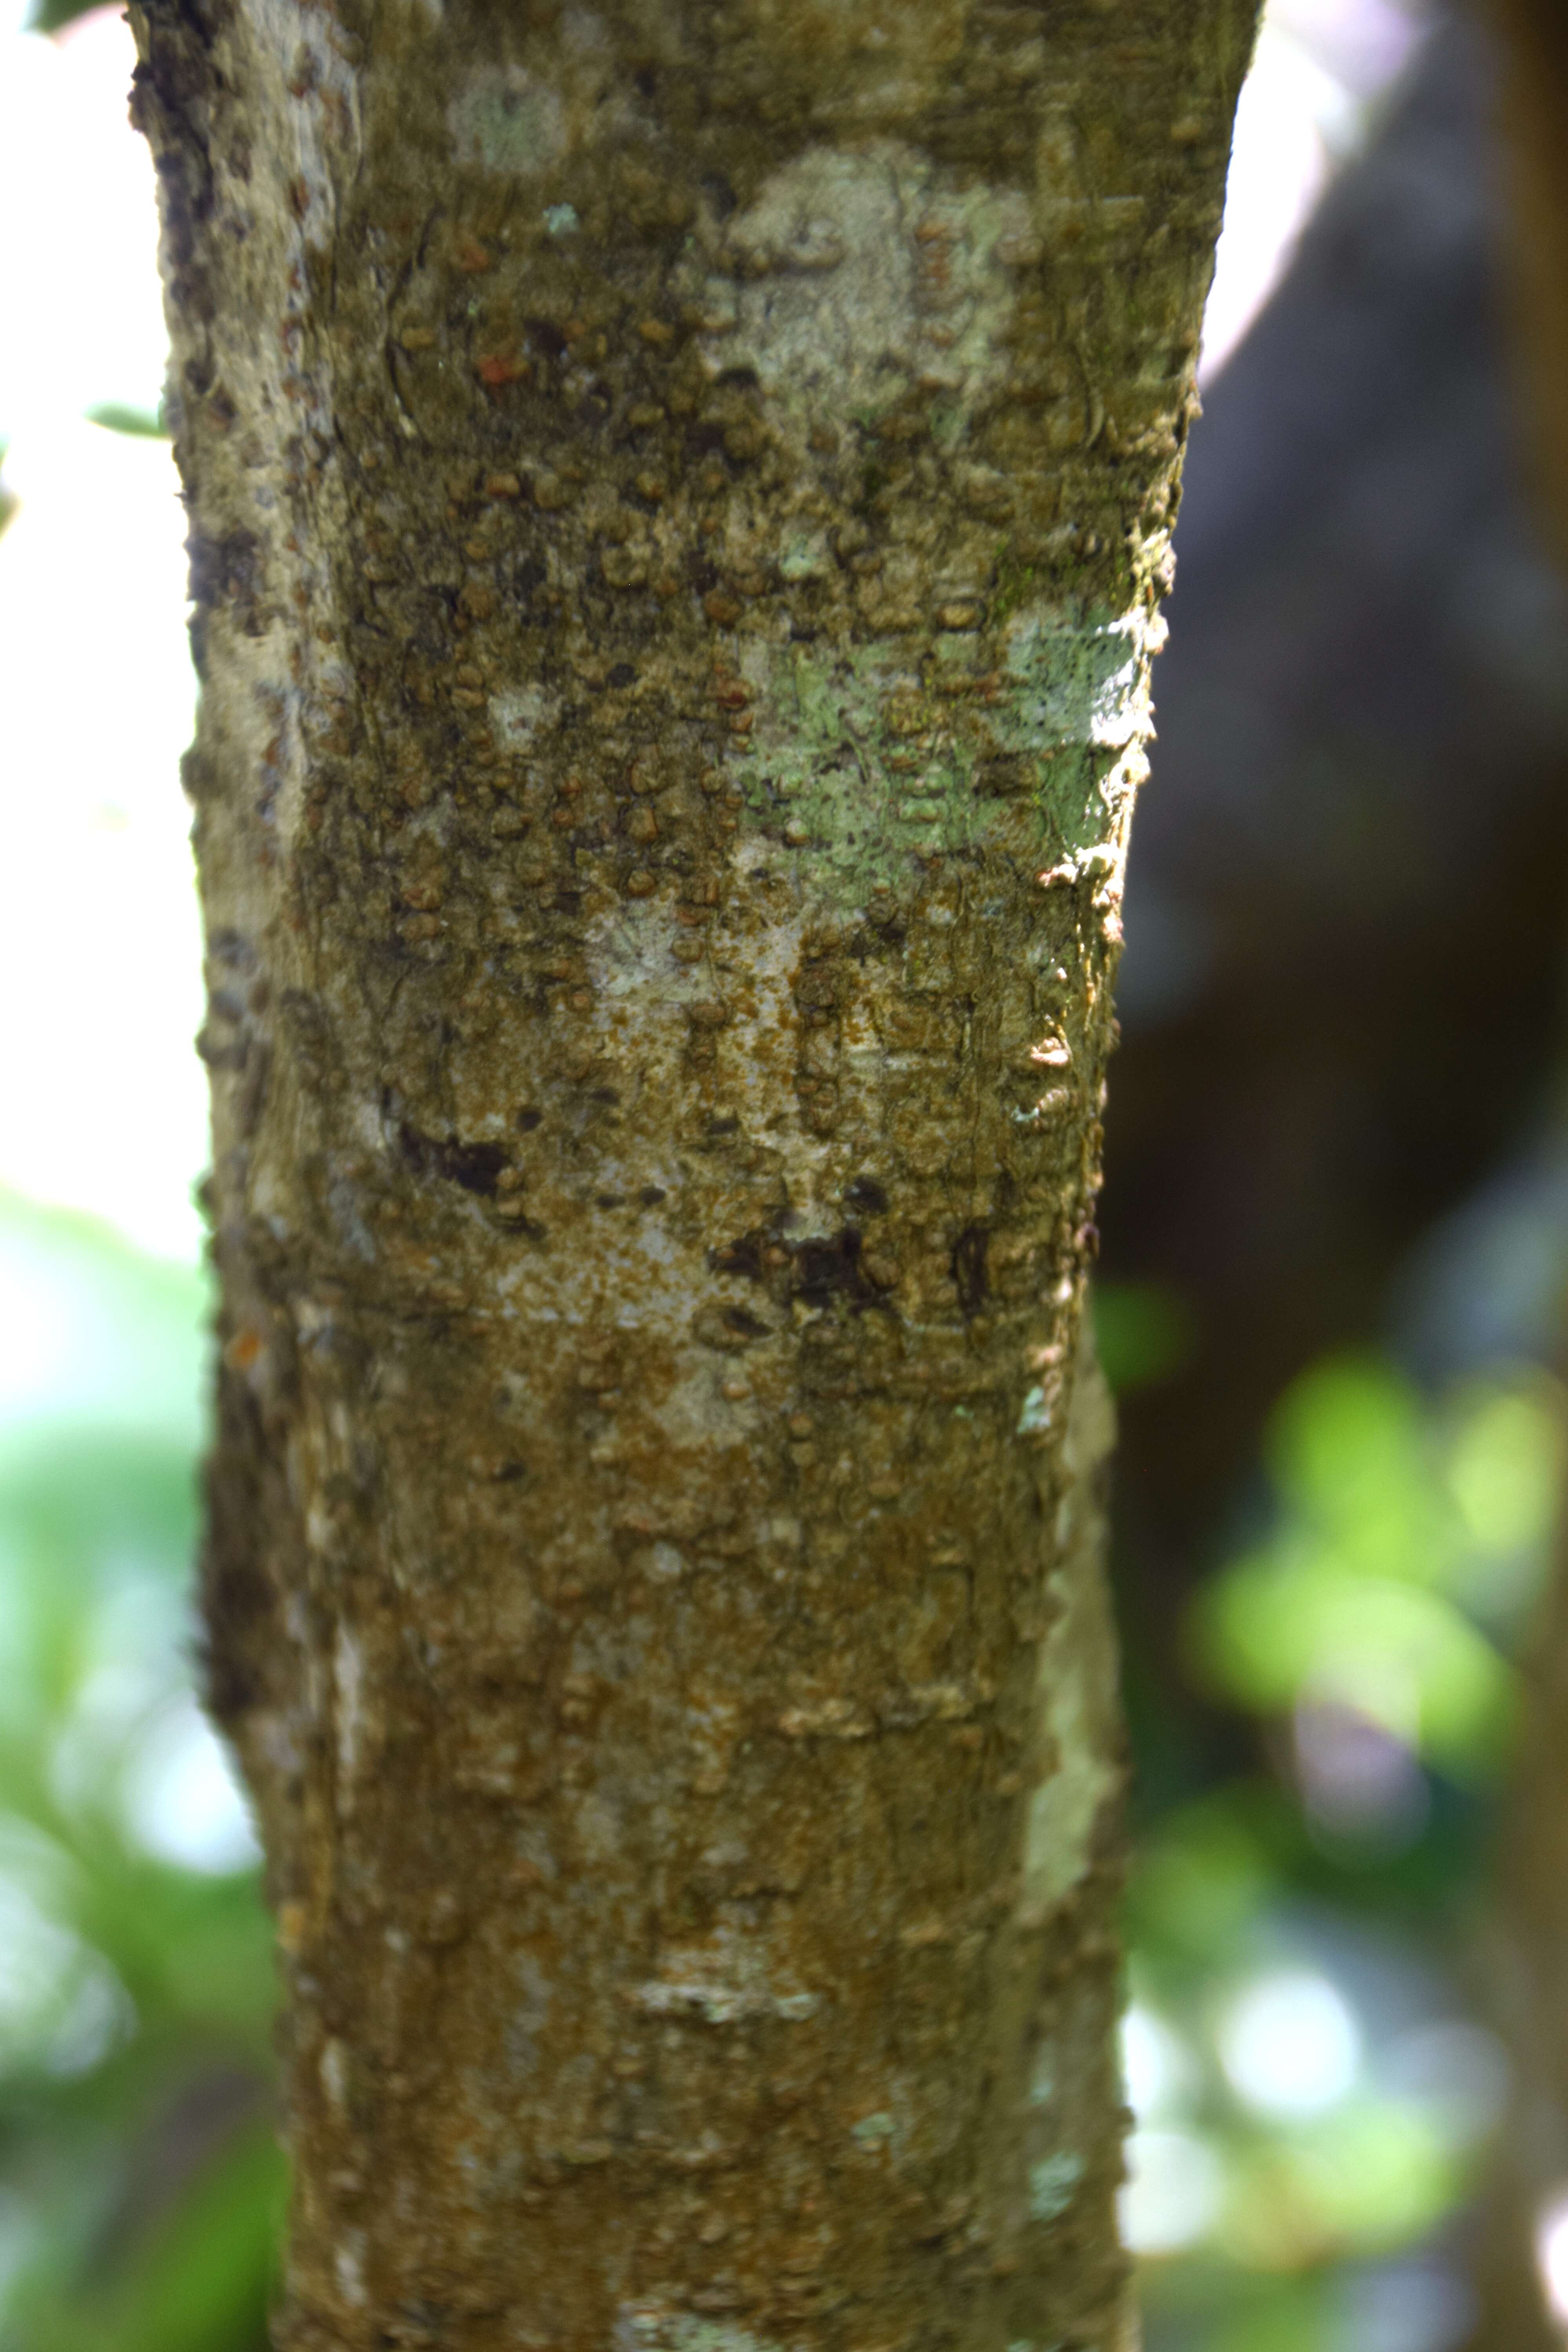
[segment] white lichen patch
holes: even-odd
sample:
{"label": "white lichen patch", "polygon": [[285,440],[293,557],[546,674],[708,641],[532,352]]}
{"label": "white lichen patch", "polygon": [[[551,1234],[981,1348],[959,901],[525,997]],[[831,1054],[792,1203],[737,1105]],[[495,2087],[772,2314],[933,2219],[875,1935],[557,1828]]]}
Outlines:
{"label": "white lichen patch", "polygon": [[532,1955],[524,1954],[516,1964],[516,1979],[519,2000],[508,2007],[503,2031],[504,2047],[510,2068],[515,2078],[526,2079],[535,2074],[554,1999],[554,1988],[550,1976]]}
{"label": "white lichen patch", "polygon": [[1074,2153],[1064,2151],[1031,2165],[1028,2173],[1029,2210],[1034,2221],[1048,2221],[1058,2217],[1071,2205],[1083,2172],[1082,2160]]}
{"label": "white lichen patch", "polygon": [[568,6],[562,12],[560,32],[561,47],[568,56],[587,59],[603,58],[608,47],[609,34],[602,16],[587,8]]}
{"label": "white lichen patch", "polygon": [[477,72],[451,102],[447,119],[457,160],[520,177],[542,173],[559,159],[566,144],[565,115],[560,97],[548,85],[515,67]]}
{"label": "white lichen patch", "polygon": [[359,1767],[361,1734],[363,1723],[363,1655],[358,1642],[346,1623],[339,1623],[334,1647],[333,1675],[336,1700],[336,1729],[339,1767],[345,1782],[352,1781]]}
{"label": "white lichen patch", "polygon": [[970,413],[1006,374],[1006,336],[1021,262],[1037,257],[1028,198],[1022,190],[950,186],[929,161],[896,142],[879,141],[850,152],[812,147],[769,177],[755,200],[727,226],[727,256],[732,274],[710,277],[702,296],[709,323],[704,352],[713,373],[743,367],[754,373],[774,412],[802,434],[822,422],[872,425],[913,394],[932,401],[931,423],[938,439],[959,439]]}
{"label": "white lichen patch", "polygon": [[489,697],[489,715],[499,741],[509,749],[522,750],[531,745],[542,730],[552,722],[556,715],[556,706],[541,687],[531,684],[498,691]]}
{"label": "white lichen patch", "polygon": [[699,2316],[693,2314],[643,2306],[622,2306],[615,2326],[615,2352],[784,2352],[773,2340],[762,2338],[736,2324]]}
{"label": "white lichen patch", "polygon": [[344,2231],[335,2250],[333,2266],[338,2291],[346,2304],[356,2309],[363,2306],[367,2300],[364,2269],[365,2233],[361,2229]]}
{"label": "white lichen patch", "polygon": [[679,935],[673,902],[651,898],[642,903],[629,902],[596,915],[588,926],[586,940],[588,965],[603,1026],[616,1029],[617,1009],[624,1003],[636,1017],[644,1005],[699,1002],[711,990],[709,981],[671,960],[671,947]]}
{"label": "white lichen patch", "polygon": [[1045,1389],[1037,1384],[1031,1387],[1026,1393],[1016,1427],[1017,1435],[1028,1435],[1042,1433],[1049,1430],[1052,1417]]}
{"label": "white lichen patch", "polygon": [[868,1713],[846,1698],[832,1696],[788,1707],[778,1717],[778,1728],[786,1738],[797,1739],[825,1739],[839,1741],[857,1741],[870,1738],[876,1726]]}
{"label": "white lichen patch", "polygon": [[684,2016],[719,2026],[771,2019],[797,2023],[815,2016],[821,2005],[817,1995],[796,1987],[782,1988],[770,1980],[766,1957],[755,1945],[731,1933],[720,1931],[709,1943],[670,1950],[662,1958],[657,1976],[636,1988],[635,2003],[646,2015]]}
{"label": "white lichen patch", "polygon": [[779,573],[790,585],[828,575],[835,562],[824,530],[796,535],[786,542],[779,557]]}
{"label": "white lichen patch", "polygon": [[589,1868],[603,1869],[612,1864],[623,1848],[625,1838],[625,1822],[620,1810],[614,1801],[601,1792],[590,1792],[579,1801],[574,1817],[577,1849]]}
{"label": "white lichen patch", "polygon": [[1121,747],[1147,731],[1150,717],[1148,681],[1152,633],[1142,611],[1085,623],[1059,608],[1039,606],[1017,612],[1006,630],[1005,672],[1016,691],[1000,702],[1001,722],[1021,747],[1038,742]]}
{"label": "white lichen patch", "polygon": [[322,2046],[318,2069],[321,2087],[332,2107],[340,2114],[346,2114],[348,2105],[349,2066],[347,2047],[338,2037],[329,2037]]}

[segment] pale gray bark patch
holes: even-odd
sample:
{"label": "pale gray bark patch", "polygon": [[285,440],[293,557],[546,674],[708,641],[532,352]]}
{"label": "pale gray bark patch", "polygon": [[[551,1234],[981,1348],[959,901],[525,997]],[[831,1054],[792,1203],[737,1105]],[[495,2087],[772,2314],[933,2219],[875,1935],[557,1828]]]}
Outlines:
{"label": "pale gray bark patch", "polygon": [[479,163],[490,171],[530,176],[546,172],[563,152],[566,142],[565,110],[556,91],[518,68],[479,72],[452,102],[449,113],[455,153],[460,162]]}
{"label": "pale gray bark patch", "polygon": [[[1101,1810],[1120,1791],[1122,1771],[1116,1644],[1105,1570],[1105,1510],[1098,1486],[1114,1444],[1115,1419],[1110,1391],[1091,1349],[1085,1349],[1073,1381],[1063,1453],[1073,1480],[1058,1507],[1058,1563],[1048,1582],[1059,1612],[1038,1654],[1039,1737],[1045,1775],[1028,1800],[1020,1897],[1025,1912],[1042,1916],[1067,1896],[1089,1866]],[[1026,1401],[1019,1428],[1033,1435],[1041,1426],[1041,1407]]]}
{"label": "pale gray bark patch", "polygon": [[917,387],[937,395],[932,428],[940,441],[959,443],[976,407],[1004,382],[1018,266],[1038,256],[1027,197],[1022,190],[959,186],[916,152],[893,142],[873,142],[856,151],[813,147],[767,179],[754,202],[726,226],[722,251],[728,268],[704,280],[705,355],[711,373],[752,368],[780,414],[804,440],[815,423],[875,425]]}
{"label": "pale gray bark patch", "polygon": [[1067,2210],[1071,2204],[1083,2171],[1082,2159],[1069,2152],[1062,2152],[1032,2165],[1029,2169],[1029,2197],[1031,2215],[1036,2221],[1051,2221]]}

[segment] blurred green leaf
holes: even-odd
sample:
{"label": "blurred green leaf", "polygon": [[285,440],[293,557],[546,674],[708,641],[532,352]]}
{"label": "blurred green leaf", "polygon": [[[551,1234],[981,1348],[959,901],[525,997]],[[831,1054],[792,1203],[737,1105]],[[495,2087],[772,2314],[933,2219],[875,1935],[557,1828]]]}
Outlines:
{"label": "blurred green leaf", "polygon": [[137,1438],[115,1430],[67,1430],[44,1435],[22,1460],[0,1465],[0,1521],[10,1537],[54,1570],[77,1571],[85,1580],[132,1558],[184,1573],[192,1556],[196,1528],[196,1485],[188,1449],[155,1437]]}
{"label": "blurred green leaf", "polygon": [[1484,1780],[1499,1769],[1515,1709],[1515,1671],[1488,1633],[1515,1615],[1543,1573],[1563,1450],[1562,1412],[1554,1391],[1497,1381],[1475,1388],[1443,1415],[1390,1365],[1366,1358],[1320,1364],[1293,1384],[1272,1421],[1267,1454],[1279,1507],[1264,1542],[1209,1580],[1188,1620],[1193,1653],[1201,1675],[1236,1701],[1261,1714],[1287,1714],[1301,1700],[1344,1707],[1453,1774]]}
{"label": "blurred green leaf", "polygon": [[90,13],[95,7],[104,5],[104,0],[35,0],[25,20],[25,30],[46,34],[58,32],[79,17]]}
{"label": "blurred green leaf", "polygon": [[132,2267],[117,2297],[121,2314],[113,2332],[114,2352],[242,2352],[248,2345],[262,2352],[267,2343],[267,2315],[275,2288],[288,2178],[282,2156],[270,2132],[248,2131],[185,2197]]}
{"label": "blurred green leaf", "polygon": [[58,2236],[44,2228],[14,2296],[10,2326],[0,2336],[5,2352],[267,2352],[267,2315],[276,2289],[287,2180],[285,2161],[270,2132],[255,2122],[227,2135],[190,2170],[167,2133],[146,2148],[142,2173],[126,2175],[107,2196],[108,2176],[100,2175],[97,2194],[86,2200],[86,2237],[63,2214]]}
{"label": "blurred green leaf", "polygon": [[[1565,1457],[1563,1398],[1539,1372],[1503,1369],[1436,1402],[1391,1364],[1365,1356],[1320,1362],[1293,1385],[1274,1414],[1265,1451],[1273,1504],[1259,1536],[1205,1578],[1187,1618],[1186,1641],[1200,1678],[1263,1722],[1252,1767],[1154,1821],[1135,1855],[1127,1906],[1131,1979],[1143,2012],[1161,2021],[1184,2064],[1164,2072],[1156,2134],[1200,2144],[1221,2167],[1227,2191],[1222,2216],[1194,2224],[1197,2242],[1145,2265],[1151,2342],[1210,2352],[1339,2352],[1351,2307],[1338,2297],[1351,2270],[1427,2242],[1461,2207],[1489,2126],[1472,2073],[1403,2091],[1373,2055],[1314,2115],[1271,2110],[1226,2043],[1243,1992],[1284,1970],[1321,1978],[1373,2046],[1389,2013],[1428,2016],[1445,1926],[1474,1875],[1514,1709],[1513,1640],[1548,1569]],[[1323,1808],[1324,1770],[1381,1774],[1390,1758],[1397,1788],[1415,1794],[1392,1848]],[[1151,2246],[1161,2243],[1150,2171],[1143,2181]]]}
{"label": "blurred green leaf", "polygon": [[1411,1584],[1355,1575],[1331,1554],[1309,1554],[1293,1561],[1263,1554],[1234,1565],[1202,1598],[1194,1618],[1198,1655],[1223,1690],[1260,1712],[1286,1712],[1301,1697],[1344,1706],[1449,1769],[1463,1773],[1496,1769],[1513,1717],[1515,1685],[1512,1669],[1451,1601]]}
{"label": "blurred green leaf", "polygon": [[1200,2253],[1185,2262],[1158,2266],[1143,2274],[1142,2299],[1152,2323],[1169,2317],[1182,2322],[1183,2352],[1341,2352],[1342,2335],[1331,2294],[1321,2276],[1279,2275],[1244,2272],[1215,2256]]}
{"label": "blurred green leaf", "polygon": [[1178,1291],[1167,1285],[1150,1283],[1096,1283],[1091,1295],[1096,1347],[1102,1370],[1114,1392],[1121,1394],[1156,1383],[1176,1371],[1192,1353],[1197,1338],[1191,1311]]}
{"label": "blurred green leaf", "polygon": [[1185,1805],[1146,1835],[1136,1854],[1127,1901],[1128,1935],[1135,1954],[1157,1965],[1206,1975],[1221,1956],[1237,1951],[1246,1933],[1279,1888],[1279,1870],[1268,1816],[1279,1807],[1269,1791],[1233,1785]]}
{"label": "blurred green leaf", "polygon": [[101,403],[89,408],[86,413],[88,421],[106,429],[138,437],[172,438],[161,410],[152,411],[117,403]]}
{"label": "blurred green leaf", "polygon": [[0,2128],[12,2238],[0,2255],[1,2352],[262,2352],[279,2211],[280,2158],[254,2122],[211,2146],[154,2148],[149,2117],[206,2107],[216,2092],[254,2117],[271,2070],[270,2029],[276,1997],[271,1934],[255,1870],[189,1865],[149,1847],[137,1775],[153,1763],[178,1799],[184,1755],[206,1771],[191,1702],[190,1603],[208,1306],[202,1276],[141,1256],[98,1223],[0,1193]]}
{"label": "blurred green leaf", "polygon": [[1531,1390],[1482,1391],[1460,1422],[1448,1464],[1449,1483],[1468,1531],[1478,1544],[1490,1551],[1509,1551],[1521,1545],[1543,1543],[1549,1538],[1557,1515],[1564,1452],[1561,1401],[1537,1381]]}
{"label": "blurred green leaf", "polygon": [[1463,2183],[1454,2154],[1418,2113],[1393,2102],[1365,2098],[1259,2146],[1251,2166],[1232,2168],[1237,2189],[1226,2225],[1226,2249],[1232,2259],[1263,2270],[1301,2269],[1348,2254],[1384,2252],[1420,2238],[1450,2210]]}
{"label": "blurred green leaf", "polygon": [[1326,2297],[1316,2285],[1301,2285],[1275,2290],[1265,2301],[1248,2303],[1225,2321],[1213,2339],[1213,2352],[1331,2352],[1337,2339]]}
{"label": "blurred green leaf", "polygon": [[96,1220],[76,1213],[46,1208],[0,1189],[0,1475],[12,1460],[30,1454],[45,1432],[70,1425],[159,1439],[195,1456],[205,1423],[206,1334],[211,1297],[205,1275],[196,1269],[144,1256]]}
{"label": "blurred green leaf", "polygon": [[1316,1544],[1331,1549],[1349,1573],[1440,1582],[1460,1537],[1436,1475],[1436,1449],[1418,1393],[1394,1368],[1374,1360],[1333,1360],[1312,1369],[1290,1388],[1272,1418],[1268,1448],[1268,1465],[1300,1549]]}
{"label": "blurred green leaf", "polygon": [[1421,1402],[1412,1385],[1390,1366],[1376,1359],[1341,1359],[1316,1365],[1290,1387],[1272,1418],[1268,1450],[1269,1467],[1286,1502],[1339,1525],[1378,1505],[1389,1489],[1405,1496],[1421,1489],[1425,1463],[1425,1437]]}

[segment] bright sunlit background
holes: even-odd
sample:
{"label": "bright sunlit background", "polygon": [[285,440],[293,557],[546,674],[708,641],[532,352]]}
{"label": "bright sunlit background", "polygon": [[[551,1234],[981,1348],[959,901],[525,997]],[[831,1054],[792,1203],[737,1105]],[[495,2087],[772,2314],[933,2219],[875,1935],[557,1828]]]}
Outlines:
{"label": "bright sunlit background", "polygon": [[[184,528],[168,445],[156,430],[163,356],[151,163],[124,121],[132,38],[109,8],[49,37],[23,30],[14,3],[0,41],[0,196],[7,235],[8,332],[0,341],[0,432],[9,519],[0,541],[5,769],[0,865],[12,877],[0,948],[0,2352],[260,2352],[279,2182],[264,2109],[271,1965],[245,1805],[192,1696],[188,1601],[205,1303],[195,1186],[205,1157],[199,936],[178,763],[195,701],[184,631]],[[1507,2087],[1501,2055],[1400,1915],[1339,1904],[1331,1872],[1349,1854],[1399,1881],[1428,1850],[1434,1808],[1458,1814],[1495,1780],[1513,1715],[1515,1644],[1543,1572],[1562,1462],[1560,1400],[1541,1373],[1509,1369],[1434,1399],[1373,1358],[1310,1370],[1279,1406],[1254,1539],[1208,1580],[1188,1629],[1194,1678],[1267,1728],[1280,1764],[1158,1812],[1144,1839],[1131,1899],[1131,1995],[1123,2043],[1135,2130],[1123,2227],[1144,2263],[1152,2345],[1215,2352],[1446,2352],[1468,2326],[1467,2294],[1445,2227],[1464,2199]],[[1365,139],[1422,33],[1415,0],[1273,0],[1244,102],[1203,365],[1211,376],[1247,330],[1328,180]],[[1103,1345],[1113,1378],[1131,1385],[1153,1369],[1133,1300],[1103,1300]],[[1542,2219],[1542,2266],[1568,2312],[1568,2219]]]}

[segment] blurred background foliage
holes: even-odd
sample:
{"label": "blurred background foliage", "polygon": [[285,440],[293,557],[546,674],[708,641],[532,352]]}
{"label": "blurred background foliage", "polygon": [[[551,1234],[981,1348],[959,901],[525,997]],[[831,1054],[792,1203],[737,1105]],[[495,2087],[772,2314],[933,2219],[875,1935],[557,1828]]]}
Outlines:
{"label": "blurred background foliage", "polygon": [[[1152,2343],[1265,2352],[1294,2347],[1439,2347],[1462,2342],[1470,2317],[1461,2249],[1448,2225],[1462,2217],[1508,2089],[1506,2059],[1477,2012],[1467,1965],[1494,1795],[1519,1718],[1515,1655],[1550,1570],[1566,1424],[1561,1391],[1539,1370],[1500,1367],[1439,1397],[1424,1397],[1385,1357],[1356,1356],[1316,1363],[1286,1390],[1265,1432],[1266,1483],[1247,1515],[1251,1524],[1199,1580],[1184,1616],[1182,1660],[1194,1692],[1243,1712],[1255,1727],[1251,1769],[1219,1774],[1174,1802],[1170,1738],[1140,1775],[1142,1828],[1130,1896],[1131,1987],[1124,2053],[1136,2127],[1123,2221],[1146,2264]],[[1154,1717],[1134,1706],[1135,1732]]]}
{"label": "blurred background foliage", "polygon": [[206,1291],[197,1272],[135,1252],[103,1224],[0,1192],[0,2342],[37,2352],[237,2352],[263,2346],[283,2184],[267,2103],[274,1973],[249,1823],[227,1766],[193,1702],[189,1610]]}
{"label": "blurred background foliage", "polygon": [[[1150,2352],[1453,2352],[1471,2327],[1466,2219],[1509,2086],[1479,1978],[1489,1835],[1520,1718],[1520,1673],[1553,1555],[1568,1419],[1554,1373],[1568,1252],[1561,988],[1568,847],[1568,616],[1521,506],[1500,330],[1489,58],[1473,26],[1415,0],[1273,0],[1244,106],[1204,360],[1208,415],[1192,443],[1154,783],[1134,845],[1096,1323],[1123,1422],[1115,1559],[1136,1769],[1125,2065],[1134,2119],[1123,2226],[1142,2265]],[[115,14],[57,1],[0,29],[0,194],[13,237],[12,338],[0,355],[0,638],[7,651],[5,858],[32,877],[0,936],[7,1023],[0,1099],[0,2352],[261,2352],[285,2190],[270,2112],[271,1948],[245,1802],[195,1703],[189,1598],[208,1306],[192,1189],[202,1156],[199,945],[174,767],[193,705],[181,621],[181,520],[158,419],[162,352],[147,159],[122,123],[130,37]]]}

